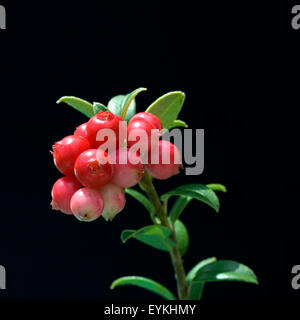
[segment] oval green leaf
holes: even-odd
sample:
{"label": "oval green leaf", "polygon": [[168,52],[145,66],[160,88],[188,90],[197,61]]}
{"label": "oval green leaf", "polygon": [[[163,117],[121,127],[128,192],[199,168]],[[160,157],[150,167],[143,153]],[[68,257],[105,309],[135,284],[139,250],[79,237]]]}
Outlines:
{"label": "oval green leaf", "polygon": [[181,255],[182,256],[185,254],[188,249],[189,245],[189,236],[188,231],[186,227],[183,223],[182,221],[178,220],[177,219],[174,225],[178,247]]}
{"label": "oval green leaf", "polygon": [[217,261],[216,257],[210,257],[212,258],[207,258],[201,261],[194,266],[188,273],[186,277],[187,284],[189,284],[195,277],[201,268],[202,268],[207,265],[216,261]]}
{"label": "oval green leaf", "polygon": [[140,287],[155,293],[168,300],[176,300],[176,298],[171,291],[161,284],[151,279],[143,277],[137,276],[126,276],[115,280],[111,285],[109,289],[113,289],[118,286],[127,285],[132,285]]}
{"label": "oval green leaf", "polygon": [[176,200],[169,213],[169,217],[170,217],[172,223],[174,223],[179,217],[187,205],[192,199],[192,197],[184,196],[179,196]]}
{"label": "oval green leaf", "polygon": [[93,106],[91,103],[80,98],[72,96],[62,96],[56,103],[58,104],[62,102],[63,102],[71,106],[78,111],[79,111],[84,114],[88,117],[90,118],[94,115]]}
{"label": "oval green leaf", "polygon": [[227,191],[226,187],[225,186],[221,184],[214,183],[212,184],[207,184],[206,186],[212,190],[215,191],[220,191],[226,193]]}
{"label": "oval green leaf", "polygon": [[154,206],[147,197],[138,191],[130,188],[125,188],[125,192],[130,195],[141,203],[148,211],[151,215],[153,215],[155,214],[155,210]]}
{"label": "oval green leaf", "polygon": [[239,281],[251,283],[258,284],[257,277],[251,269],[245,265],[235,261],[227,260],[219,260],[212,263],[206,265],[199,269],[195,276],[193,278],[192,282],[199,282],[226,281]]}
{"label": "oval green leaf", "polygon": [[[108,102],[108,108],[111,112],[120,116],[122,115],[122,112],[126,95],[118,95],[114,97]],[[136,112],[136,104],[135,100],[133,100],[130,105],[127,111],[127,113],[125,119],[127,122],[131,119]]]}
{"label": "oval green leaf", "polygon": [[188,184],[179,187],[170,191],[166,193],[161,196],[162,201],[166,201],[169,197],[174,196],[185,196],[193,198],[205,203],[212,207],[214,210],[218,212],[219,210],[220,205],[219,200],[215,192],[206,186],[201,184]]}
{"label": "oval green leaf", "polygon": [[142,242],[159,250],[168,251],[177,244],[171,239],[172,231],[167,228],[163,226],[155,225],[150,225],[137,230],[124,230],[121,235],[121,239],[124,243],[131,238],[134,238]]}
{"label": "oval green leaf", "polygon": [[[130,93],[125,96],[124,104],[121,116],[122,119],[126,119],[126,114],[127,116],[128,110],[130,105],[137,95],[143,91],[146,91],[147,89],[142,87],[137,89],[136,89]],[[131,115],[130,119],[132,117]]]}
{"label": "oval green leaf", "polygon": [[146,90],[146,88],[139,88],[126,95],[118,95],[112,98],[108,103],[107,108],[113,113],[123,118],[123,114],[125,116],[124,120],[128,122],[135,114],[136,112],[136,106],[135,97],[141,92]]}
{"label": "oval green leaf", "polygon": [[155,115],[160,118],[161,121],[164,128],[168,129],[174,127],[173,123],[176,119],[183,105],[185,98],[184,92],[178,91],[173,91],[175,92],[170,92],[160,97],[149,106],[146,111]]}

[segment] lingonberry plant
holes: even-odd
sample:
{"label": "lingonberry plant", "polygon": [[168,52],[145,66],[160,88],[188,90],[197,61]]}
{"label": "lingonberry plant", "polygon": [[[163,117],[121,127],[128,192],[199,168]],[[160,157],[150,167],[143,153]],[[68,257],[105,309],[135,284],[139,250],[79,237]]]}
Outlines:
{"label": "lingonberry plant", "polygon": [[[86,115],[90,119],[75,129],[74,135],[69,136],[54,144],[53,153],[54,162],[59,171],[66,175],[55,182],[52,191],[52,208],[68,214],[73,214],[78,220],[87,222],[95,220],[101,216],[106,220],[113,220],[126,206],[125,192],[141,203],[150,214],[151,224],[136,230],[129,229],[122,232],[121,239],[124,243],[133,238],[156,249],[169,253],[174,270],[177,287],[177,296],[161,284],[151,279],[135,275],[122,277],[112,282],[111,289],[123,285],[135,285],[151,291],[169,300],[201,300],[205,282],[220,281],[242,281],[250,283],[258,283],[254,272],[243,264],[229,260],[218,260],[214,257],[202,260],[186,273],[182,258],[189,246],[189,237],[187,228],[179,218],[188,203],[194,199],[205,203],[217,212],[220,206],[216,191],[226,192],[225,186],[218,184],[185,184],[159,196],[154,186],[153,179],[167,179],[177,174],[183,166],[180,151],[173,143],[163,139],[162,130],[188,126],[185,122],[177,119],[184,102],[185,96],[183,92],[177,91],[167,93],[156,100],[143,112],[136,113],[135,97],[146,88],[139,88],[126,95],[119,95],[112,98],[106,106],[97,102],[92,104],[77,97],[67,96],[60,98],[57,103],[64,102]],[[168,200],[173,196],[178,197],[169,209]],[[138,185],[141,191],[131,188]],[[110,140],[112,132],[115,139]],[[128,127],[121,124],[128,123]]]}

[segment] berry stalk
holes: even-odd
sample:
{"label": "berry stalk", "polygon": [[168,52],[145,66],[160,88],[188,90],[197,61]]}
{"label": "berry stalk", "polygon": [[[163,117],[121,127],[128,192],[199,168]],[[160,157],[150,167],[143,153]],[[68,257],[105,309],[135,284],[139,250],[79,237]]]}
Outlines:
{"label": "berry stalk", "polygon": [[173,240],[177,243],[170,251],[170,255],[175,274],[175,278],[177,283],[177,288],[178,296],[180,300],[188,300],[188,287],[186,283],[186,277],[182,259],[179,251],[178,244],[176,238],[176,234],[175,230],[170,223],[168,219],[167,214],[166,203],[162,203],[152,182],[152,178],[148,172],[146,171],[143,178],[139,184],[142,190],[143,190],[147,193],[150,200],[153,204],[156,210],[158,218],[160,219],[162,225],[168,228],[172,231],[173,235]]}

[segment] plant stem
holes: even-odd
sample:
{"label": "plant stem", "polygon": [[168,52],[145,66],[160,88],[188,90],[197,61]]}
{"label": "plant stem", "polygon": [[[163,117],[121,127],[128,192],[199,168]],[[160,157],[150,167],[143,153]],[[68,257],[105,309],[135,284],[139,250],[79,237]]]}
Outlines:
{"label": "plant stem", "polygon": [[155,188],[152,182],[152,178],[147,171],[140,183],[141,188],[147,193],[155,208],[162,225],[166,227],[172,231],[173,235],[173,239],[177,244],[170,250],[170,254],[172,262],[173,267],[175,272],[175,277],[177,285],[178,296],[180,300],[184,300],[188,299],[188,289],[185,278],[185,272],[182,260],[176,239],[176,234],[174,228],[170,223],[167,216],[166,203],[162,204]]}

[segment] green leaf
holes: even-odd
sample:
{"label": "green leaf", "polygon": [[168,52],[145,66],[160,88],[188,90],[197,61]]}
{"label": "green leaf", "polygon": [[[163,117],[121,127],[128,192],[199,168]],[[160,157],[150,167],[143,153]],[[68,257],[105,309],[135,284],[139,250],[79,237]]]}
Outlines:
{"label": "green leaf", "polygon": [[200,269],[207,265],[216,261],[217,261],[216,257],[210,257],[212,258],[207,258],[201,261],[192,268],[189,272],[186,277],[187,284],[189,284],[195,277],[196,276]]}
{"label": "green leaf", "polygon": [[160,118],[161,121],[164,128],[168,129],[172,127],[174,120],[176,120],[179,113],[183,105],[185,98],[185,94],[180,91],[173,91],[175,92],[170,92],[160,97],[149,106],[146,111],[155,115]]}
{"label": "green leaf", "polygon": [[124,230],[121,235],[121,240],[125,243],[129,238],[134,238],[148,245],[160,250],[164,251],[168,251],[177,244],[170,238],[172,235],[172,231],[167,228],[163,226],[155,225],[150,225],[137,230]]}
{"label": "green leaf", "polygon": [[196,283],[192,283],[189,290],[189,300],[201,300],[203,294],[205,283],[203,282],[194,282]]}
{"label": "green leaf", "polygon": [[181,196],[177,198],[169,213],[169,217],[170,217],[172,223],[174,223],[179,217],[187,205],[192,199],[192,197],[185,196]]}
{"label": "green leaf", "polygon": [[102,104],[97,102],[94,102],[93,105],[93,109],[94,115],[101,111],[108,111],[108,108]]}
{"label": "green leaf", "polygon": [[183,256],[186,252],[189,246],[189,236],[188,231],[186,227],[180,220],[176,220],[175,224],[174,225],[178,246],[181,256]]}
{"label": "green leaf", "polygon": [[184,121],[180,120],[174,120],[172,124],[170,125],[168,129],[169,129],[177,127],[183,127],[187,128],[188,126]]}
{"label": "green leaf", "polygon": [[124,104],[121,116],[122,119],[125,119],[130,105],[135,98],[140,92],[148,90],[147,89],[142,87],[137,89],[136,89],[130,93],[126,95],[124,102]]}
{"label": "green leaf", "polygon": [[146,196],[145,196],[141,193],[133,189],[129,188],[125,188],[125,192],[133,197],[141,203],[148,211],[150,213],[153,215],[155,214],[155,210],[154,206]]}
{"label": "green leaf", "polygon": [[107,107],[111,112],[120,116],[121,118],[124,112],[126,112],[126,116],[125,116],[124,120],[128,122],[135,114],[136,112],[136,105],[135,98],[137,94],[141,92],[146,90],[146,88],[139,88],[126,95],[118,95],[112,98],[108,103]]}
{"label": "green leaf", "polygon": [[[121,116],[123,108],[124,102],[126,95],[118,95],[114,97],[108,102],[108,108],[111,112],[120,116]],[[129,121],[133,116],[136,112],[136,104],[135,100],[133,100],[130,105],[127,112],[125,119],[125,121]]]}
{"label": "green leaf", "polygon": [[239,281],[251,283],[258,284],[257,278],[253,271],[248,267],[238,262],[229,260],[219,260],[212,263],[206,265],[199,269],[195,276],[194,276],[192,281],[195,282],[227,281]]}
{"label": "green leaf", "polygon": [[202,297],[203,292],[205,283],[203,282],[192,282],[193,278],[197,275],[198,271],[206,265],[212,263],[216,261],[216,257],[211,257],[213,258],[208,258],[201,261],[190,270],[186,277],[186,281],[189,286],[190,284],[189,293],[189,299],[192,300],[200,300]]}
{"label": "green leaf", "polygon": [[159,295],[168,300],[176,300],[176,297],[165,287],[161,284],[151,279],[143,277],[137,276],[126,276],[115,280],[111,285],[109,289],[113,289],[118,286],[127,285],[132,285],[140,287],[155,293]]}
{"label": "green leaf", "polygon": [[94,114],[93,109],[93,105],[90,103],[80,98],[72,96],[62,96],[56,103],[58,104],[62,102],[64,102],[69,105],[73,107],[75,109],[86,115],[87,117],[91,118]]}
{"label": "green leaf", "polygon": [[219,200],[214,191],[207,187],[207,186],[200,184],[188,184],[176,188],[166,193],[161,196],[162,201],[166,201],[169,197],[174,196],[186,196],[191,197],[207,204],[213,208],[214,210],[218,212],[220,207]]}
{"label": "green leaf", "polygon": [[207,184],[206,186],[212,190],[216,191],[220,191],[226,193],[227,191],[226,187],[224,185],[220,184],[215,184],[216,183],[212,184]]}

